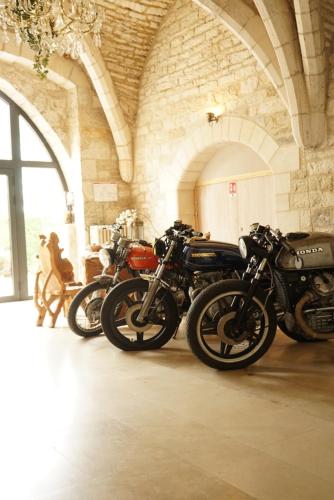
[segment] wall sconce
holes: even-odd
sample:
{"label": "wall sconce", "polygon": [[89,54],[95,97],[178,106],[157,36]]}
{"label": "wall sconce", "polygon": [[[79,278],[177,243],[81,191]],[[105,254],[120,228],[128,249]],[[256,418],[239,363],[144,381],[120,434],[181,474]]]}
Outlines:
{"label": "wall sconce", "polygon": [[219,115],[213,112],[207,112],[208,122],[211,127],[214,123],[218,123],[219,120],[221,115]]}

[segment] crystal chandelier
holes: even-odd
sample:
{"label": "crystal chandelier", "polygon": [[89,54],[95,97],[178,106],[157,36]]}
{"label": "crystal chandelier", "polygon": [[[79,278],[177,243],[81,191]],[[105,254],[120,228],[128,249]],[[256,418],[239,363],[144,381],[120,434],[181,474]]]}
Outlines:
{"label": "crystal chandelier", "polygon": [[80,55],[85,34],[92,33],[96,47],[101,47],[101,39],[100,35],[103,19],[103,12],[101,8],[96,6],[94,0],[9,0],[4,2],[0,0],[0,27],[3,32],[3,43],[9,42],[8,30],[14,30],[17,43],[26,42],[34,52],[34,68],[41,78],[45,78],[48,72],[47,68],[50,56],[55,53],[62,55],[67,54],[76,60]]}

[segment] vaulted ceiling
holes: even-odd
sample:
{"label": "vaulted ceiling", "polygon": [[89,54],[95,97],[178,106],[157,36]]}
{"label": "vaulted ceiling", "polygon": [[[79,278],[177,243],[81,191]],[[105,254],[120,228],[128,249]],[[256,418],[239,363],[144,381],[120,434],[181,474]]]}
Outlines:
{"label": "vaulted ceiling", "polygon": [[103,27],[103,41],[101,50],[104,60],[112,78],[129,125],[133,124],[136,115],[139,85],[140,80],[144,65],[156,33],[159,28],[163,18],[171,5],[175,0],[106,0],[97,2],[105,8],[105,21]]}
{"label": "vaulted ceiling", "polygon": [[242,41],[258,61],[276,89],[290,113],[293,131],[297,144],[307,146],[319,145],[325,134],[326,79],[327,67],[326,59],[333,50],[334,44],[334,0],[96,0],[105,10],[101,55],[110,77],[126,122],[129,129],[133,131],[135,127],[140,85],[146,61],[165,16],[175,3],[182,2],[192,3],[217,18]]}
{"label": "vaulted ceiling", "polygon": [[[130,127],[134,126],[138,104],[138,96],[141,76],[150,50],[164,17],[170,8],[177,0],[97,0],[99,4],[105,9],[105,21],[103,27],[103,41],[101,51],[103,58],[117,92],[124,115]],[[334,25],[334,5],[333,0],[320,0],[320,9],[327,52],[333,49]],[[243,0],[243,4],[253,10],[254,14],[259,14],[254,0]],[[291,12],[294,12],[295,0],[288,0]],[[218,2],[223,8],[228,1],[222,0]]]}

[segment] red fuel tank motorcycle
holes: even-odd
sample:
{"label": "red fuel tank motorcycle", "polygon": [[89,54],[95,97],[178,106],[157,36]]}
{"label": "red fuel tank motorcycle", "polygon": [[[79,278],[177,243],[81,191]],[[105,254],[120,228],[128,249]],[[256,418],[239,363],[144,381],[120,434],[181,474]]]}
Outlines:
{"label": "red fuel tank motorcycle", "polygon": [[[116,227],[112,233],[111,244],[99,251],[99,258],[103,268],[102,274],[94,277],[95,281],[85,286],[74,298],[69,308],[68,315],[68,322],[69,326],[73,332],[83,337],[90,337],[98,335],[102,332],[100,320],[100,312],[104,298],[111,288],[123,280],[131,278],[138,277],[139,273],[154,272],[158,265],[158,259],[154,254],[151,246],[145,241],[135,241],[122,237],[119,228]],[[114,269],[114,275],[107,274],[112,266]]]}

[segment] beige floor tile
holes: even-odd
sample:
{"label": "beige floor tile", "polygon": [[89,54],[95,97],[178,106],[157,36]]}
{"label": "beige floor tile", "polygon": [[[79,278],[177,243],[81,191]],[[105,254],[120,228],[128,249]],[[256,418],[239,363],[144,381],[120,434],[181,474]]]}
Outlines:
{"label": "beige floor tile", "polygon": [[[296,466],[301,467],[310,473],[318,476],[328,481],[333,481],[334,459],[334,424],[326,424],[319,428],[299,435],[293,438],[273,443],[263,449],[273,457]],[[334,495],[334,486],[333,488],[333,497]]]}
{"label": "beige floor tile", "polygon": [[[180,464],[178,469],[179,473],[175,475],[173,470],[167,468],[157,474],[149,472],[139,476],[131,470],[119,471],[117,475],[105,477],[83,485],[57,491],[43,498],[43,500],[85,500],[174,500],[251,500],[253,497],[226,483],[195,469],[191,466]],[[42,500],[36,496],[36,500]]]}
{"label": "beige floor tile", "polygon": [[266,500],[333,499],[334,481],[331,475],[334,453],[332,449],[334,417],[334,342],[311,345],[299,345],[279,334],[267,355],[252,367],[236,372],[218,372],[203,365],[190,352],[182,334],[158,352],[124,353],[113,347],[103,335],[87,341],[71,333],[65,324],[54,329],[34,327],[35,312],[31,303],[0,305],[0,313],[2,320],[0,362],[0,392],[1,396],[0,431],[3,475],[1,497],[7,500],[86,500],[207,499],[211,500],[256,498]]}

